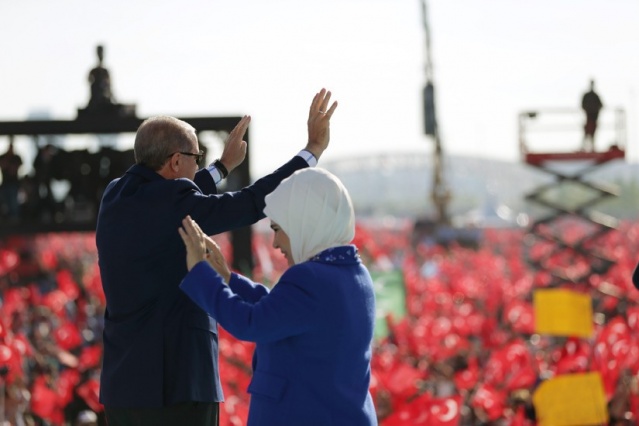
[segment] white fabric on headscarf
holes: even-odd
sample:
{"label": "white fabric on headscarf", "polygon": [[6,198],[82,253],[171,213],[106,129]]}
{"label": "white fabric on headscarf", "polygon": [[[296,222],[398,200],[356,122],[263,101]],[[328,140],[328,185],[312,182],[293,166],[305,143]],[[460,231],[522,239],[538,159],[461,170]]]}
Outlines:
{"label": "white fabric on headscarf", "polygon": [[265,198],[266,204],[264,212],[267,217],[280,226],[289,237],[293,260],[297,264],[305,261],[328,248],[350,244],[355,234],[355,220],[353,206],[347,190],[338,178],[326,170],[319,168],[305,168],[295,172],[289,177],[281,182],[277,188]]}

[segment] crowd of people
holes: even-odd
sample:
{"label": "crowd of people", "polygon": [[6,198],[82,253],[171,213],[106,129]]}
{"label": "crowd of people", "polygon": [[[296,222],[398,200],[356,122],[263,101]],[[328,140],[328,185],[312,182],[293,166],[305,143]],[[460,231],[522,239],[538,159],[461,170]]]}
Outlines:
{"label": "crowd of people", "polygon": [[13,237],[4,241],[0,248],[0,284],[2,299],[0,310],[0,360],[3,389],[3,424],[17,425],[98,425],[100,420],[101,408],[98,397],[103,315],[105,301],[98,272],[94,237],[84,234],[52,234],[33,237]]}
{"label": "crowd of people", "polygon": [[[605,275],[593,275],[587,284],[593,297],[595,332],[593,338],[555,337],[535,333],[531,293],[547,281],[545,271],[534,271],[526,264],[522,243],[525,230],[484,230],[479,248],[444,247],[425,241],[412,243],[410,226],[392,227],[359,223],[354,241],[366,266],[373,272],[401,271],[405,292],[405,315],[380,312],[378,320],[387,322],[389,332],[376,338],[373,349],[371,392],[381,426],[418,425],[536,425],[532,395],[541,381],[559,374],[597,370],[603,378],[611,424],[635,424],[639,416],[639,293],[630,282],[639,240],[639,223],[626,223],[603,239],[601,247],[617,261]],[[103,319],[105,300],[100,281],[94,233],[15,237],[0,244],[0,369],[5,425],[105,425],[98,397]],[[221,426],[245,426],[250,396],[246,391],[252,375],[251,360],[255,344],[239,341],[220,328],[220,371],[225,400],[220,409]],[[285,258],[271,246],[272,233],[259,231],[255,234],[254,249],[259,262],[252,274],[256,280],[272,284],[287,267]],[[233,255],[226,233],[214,237],[228,260]]]}

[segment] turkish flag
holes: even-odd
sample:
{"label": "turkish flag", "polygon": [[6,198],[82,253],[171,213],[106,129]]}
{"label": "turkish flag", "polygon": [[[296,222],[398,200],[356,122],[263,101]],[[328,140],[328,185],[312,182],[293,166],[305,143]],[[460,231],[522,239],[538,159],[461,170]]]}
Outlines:
{"label": "turkish flag", "polygon": [[430,393],[425,393],[395,408],[392,414],[385,418],[381,424],[384,426],[455,426],[459,424],[462,405],[462,397],[458,395],[444,398],[433,398]]}
{"label": "turkish flag", "polygon": [[431,425],[430,421],[429,406],[432,395],[428,393],[424,393],[408,402],[405,401],[400,404],[396,404],[393,409],[393,412],[382,421],[382,426],[424,426]]}
{"label": "turkish flag", "polygon": [[462,396],[453,396],[446,398],[432,398],[427,402],[428,416],[428,422],[422,424],[427,424],[431,426],[451,426],[459,424],[461,407],[462,407]]}

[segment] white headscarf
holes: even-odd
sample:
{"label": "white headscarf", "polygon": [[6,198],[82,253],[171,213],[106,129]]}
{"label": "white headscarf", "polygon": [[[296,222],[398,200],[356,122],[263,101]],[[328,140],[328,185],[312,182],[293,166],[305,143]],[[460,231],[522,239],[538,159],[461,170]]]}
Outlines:
{"label": "white headscarf", "polygon": [[355,236],[355,220],[353,206],[347,190],[338,178],[326,170],[319,168],[306,168],[297,171],[281,182],[277,188],[265,197],[266,205],[264,211],[267,217],[280,226],[289,237],[293,259],[296,264],[306,261],[315,255],[328,248],[349,244]]}

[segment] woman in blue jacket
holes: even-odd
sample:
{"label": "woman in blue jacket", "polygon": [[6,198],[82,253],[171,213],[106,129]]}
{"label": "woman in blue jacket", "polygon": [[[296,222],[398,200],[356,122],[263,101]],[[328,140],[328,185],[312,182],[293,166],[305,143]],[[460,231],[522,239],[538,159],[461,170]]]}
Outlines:
{"label": "woman in blue jacket", "polygon": [[185,218],[179,231],[187,248],[187,265],[189,272],[180,287],[192,300],[238,339],[256,343],[252,379],[248,389],[251,396],[248,426],[377,425],[377,419],[369,390],[371,348],[375,316],[375,301],[371,277],[359,257],[355,246],[349,244],[354,237],[355,221],[352,203],[345,187],[335,176],[322,169],[308,168],[294,173],[266,197],[265,213],[274,231],[274,246],[287,258],[289,266],[272,290],[239,274],[231,273],[217,245],[205,235],[190,217]]}

